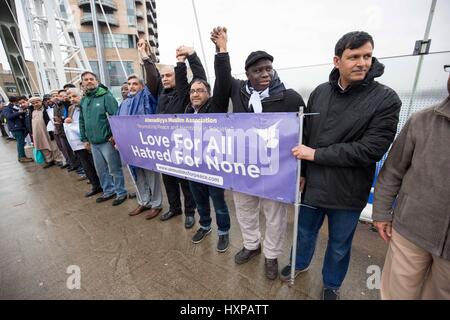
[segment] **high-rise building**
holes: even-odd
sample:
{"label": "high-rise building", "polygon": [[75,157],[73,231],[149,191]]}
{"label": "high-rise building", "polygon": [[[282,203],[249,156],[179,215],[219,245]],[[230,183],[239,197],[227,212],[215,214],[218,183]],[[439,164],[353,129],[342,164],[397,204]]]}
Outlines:
{"label": "high-rise building", "polygon": [[[115,96],[120,96],[120,87],[126,78],[120,61],[122,61],[127,74],[137,73],[142,75],[142,68],[140,64],[137,49],[137,41],[141,38],[147,39],[158,60],[159,52],[156,7],[155,0],[94,0],[97,20],[101,56],[97,57],[97,51],[93,25],[93,17],[91,7],[91,0],[70,0],[71,11],[78,28],[86,54],[94,72],[99,75],[99,59],[102,59],[105,78],[104,82],[113,92]],[[118,49],[119,55],[114,45],[114,41]],[[106,21],[108,21],[111,33],[108,28]]]}

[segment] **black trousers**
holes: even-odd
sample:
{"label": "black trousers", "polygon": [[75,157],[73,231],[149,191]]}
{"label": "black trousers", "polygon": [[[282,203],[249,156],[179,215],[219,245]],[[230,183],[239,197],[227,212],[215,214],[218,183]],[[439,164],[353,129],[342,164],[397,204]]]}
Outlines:
{"label": "black trousers", "polygon": [[[8,137],[8,135],[4,127],[4,125],[5,124],[1,123],[0,124],[1,135],[4,137]],[[0,121],[2,121],[1,119]]]}
{"label": "black trousers", "polygon": [[78,158],[74,153],[71,148],[66,136],[63,132],[59,134],[55,134],[55,140],[58,146],[58,147],[63,154],[66,160],[69,164],[72,167],[77,168],[80,166],[80,162]]}
{"label": "black trousers", "polygon": [[74,151],[77,156],[84,170],[86,175],[90,182],[93,190],[101,187],[99,179],[96,172],[93,160],[92,154],[88,151],[85,149],[81,149],[83,150]]}
{"label": "black trousers", "polygon": [[184,209],[185,216],[194,216],[196,207],[196,205],[187,180],[186,180],[168,175],[162,174],[163,180],[165,187],[170,207],[170,211],[178,213],[178,212],[182,212],[180,197],[180,185],[183,192],[184,198]]}

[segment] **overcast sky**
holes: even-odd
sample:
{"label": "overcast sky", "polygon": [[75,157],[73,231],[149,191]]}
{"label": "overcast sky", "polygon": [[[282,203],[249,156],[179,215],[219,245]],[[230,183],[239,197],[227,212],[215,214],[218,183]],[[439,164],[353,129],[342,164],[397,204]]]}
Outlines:
{"label": "overcast sky", "polygon": [[[387,56],[411,54],[416,40],[423,37],[432,0],[347,0],[343,1],[325,0],[310,1],[304,0],[195,0],[205,51],[209,75],[213,73],[214,46],[209,39],[209,34],[214,26],[222,25],[228,27],[229,41],[228,49],[230,53],[233,73],[240,73],[244,71],[244,61],[250,52],[256,50],[265,50],[275,57],[274,64],[275,68],[282,68],[332,62],[335,42],[347,31],[362,30],[369,32],[375,38],[375,56]],[[203,58],[191,0],[156,0],[161,63],[175,64],[174,52],[177,46],[183,44],[195,47],[203,61]],[[448,34],[450,27],[450,0],[438,0],[430,36],[432,40],[431,51],[450,50],[450,38]],[[0,60],[5,66],[6,58],[0,48]],[[25,44],[29,45],[29,40],[25,39]],[[20,12],[18,20],[22,21]],[[27,53],[27,59],[32,57]]]}

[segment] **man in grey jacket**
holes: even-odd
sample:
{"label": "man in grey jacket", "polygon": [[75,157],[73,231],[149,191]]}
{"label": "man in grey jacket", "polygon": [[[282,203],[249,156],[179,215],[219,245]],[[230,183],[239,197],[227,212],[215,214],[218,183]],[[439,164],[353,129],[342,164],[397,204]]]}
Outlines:
{"label": "man in grey jacket", "polygon": [[[378,177],[375,189],[373,211],[374,224],[380,235],[389,245],[381,280],[381,299],[450,299],[450,200],[448,188],[450,184],[450,95],[441,103],[413,114],[407,122],[393,145],[388,157]],[[450,75],[446,85],[450,94]],[[443,67],[449,73],[450,64]]]}

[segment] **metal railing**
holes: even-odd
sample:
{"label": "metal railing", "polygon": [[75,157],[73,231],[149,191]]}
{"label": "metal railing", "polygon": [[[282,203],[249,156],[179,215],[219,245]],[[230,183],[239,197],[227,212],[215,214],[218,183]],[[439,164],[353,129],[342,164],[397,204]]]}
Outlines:
{"label": "metal railing", "polygon": [[[111,8],[115,10],[117,10],[117,6],[114,0],[101,0],[101,4],[106,8]],[[90,5],[90,0],[78,0],[78,4],[79,6]],[[99,0],[94,0],[96,4],[99,4]]]}
{"label": "metal railing", "polygon": [[[80,22],[82,24],[92,23],[93,19],[91,14],[85,14],[81,17]],[[107,19],[109,24],[115,26],[119,26],[119,22],[118,21],[113,15],[108,15],[107,13]],[[97,18],[98,22],[105,23],[107,23],[103,14],[99,14]]]}

